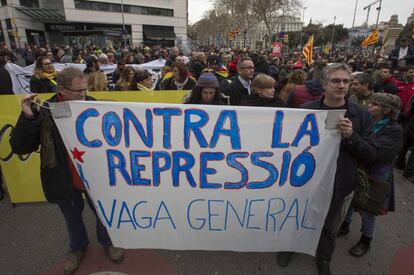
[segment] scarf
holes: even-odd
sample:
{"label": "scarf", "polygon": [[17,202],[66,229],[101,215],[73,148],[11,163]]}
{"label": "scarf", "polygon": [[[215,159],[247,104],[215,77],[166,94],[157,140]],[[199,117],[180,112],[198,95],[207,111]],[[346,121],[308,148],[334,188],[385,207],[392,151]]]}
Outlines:
{"label": "scarf", "polygon": [[137,83],[137,86],[140,91],[153,91],[153,89],[151,89],[139,83]]}
{"label": "scarf", "polygon": [[375,133],[376,133],[381,129],[388,124],[389,124],[390,120],[389,118],[386,118],[382,120],[375,123],[373,127],[374,134]]}
{"label": "scarf", "polygon": [[55,80],[57,76],[57,72],[55,71],[51,73],[49,73],[43,72],[42,75],[43,78],[47,79],[56,86],[57,86],[57,84]]}

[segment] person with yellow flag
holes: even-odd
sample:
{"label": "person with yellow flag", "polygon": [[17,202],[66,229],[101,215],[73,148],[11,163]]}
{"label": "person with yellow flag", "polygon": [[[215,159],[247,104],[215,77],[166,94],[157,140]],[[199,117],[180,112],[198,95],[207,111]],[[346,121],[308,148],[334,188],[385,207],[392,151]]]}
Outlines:
{"label": "person with yellow flag", "polygon": [[309,39],[305,46],[304,47],[302,51],[302,53],[305,57],[307,64],[311,64],[312,63],[313,55],[312,50],[313,52],[314,35],[312,35]]}

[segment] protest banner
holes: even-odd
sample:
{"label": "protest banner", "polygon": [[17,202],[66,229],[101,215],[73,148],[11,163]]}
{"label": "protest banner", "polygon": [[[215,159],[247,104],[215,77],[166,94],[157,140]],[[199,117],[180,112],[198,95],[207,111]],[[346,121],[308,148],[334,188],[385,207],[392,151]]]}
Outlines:
{"label": "protest banner", "polygon": [[326,214],[330,204],[341,136],[329,117],[338,117],[337,111],[218,106],[128,103],[76,101],[53,104],[52,114],[70,156],[92,200],[103,223],[108,230],[114,245],[125,248],[146,248],[257,251],[295,251],[313,255],[316,248]]}
{"label": "protest banner", "polygon": [[[40,164],[39,155],[37,152],[26,156],[22,156],[13,154],[9,142],[10,135],[21,111],[20,100],[25,95],[2,95],[0,98],[0,163],[6,185],[12,203],[21,203],[45,201],[40,181]],[[135,91],[129,92],[118,92],[89,92],[88,94],[99,100],[110,101],[150,102],[171,103],[180,103],[185,95],[189,91],[169,91],[139,92]],[[49,99],[54,94],[38,94],[43,101]]]}
{"label": "protest banner", "polygon": [[[32,76],[35,65],[33,64],[25,67],[21,67],[13,63],[7,63],[5,67],[9,73],[11,77],[13,86],[13,92],[16,94],[25,94],[30,93],[30,79]],[[147,63],[141,64],[127,64],[136,70],[140,69],[144,69],[150,72],[155,84],[161,76],[161,72],[160,72],[166,61],[163,59],[158,59]],[[78,68],[83,71],[87,66],[84,64],[79,64],[69,63],[65,64],[59,63],[53,63],[54,67],[58,72],[62,70],[66,67],[73,67]],[[118,65],[114,64],[112,65],[101,65],[99,69],[107,75],[108,81],[112,79],[112,74]],[[115,84],[112,85],[115,87]]]}
{"label": "protest banner", "polygon": [[283,43],[281,42],[273,42],[272,55],[272,56],[277,57],[281,57],[282,55],[282,51]]}

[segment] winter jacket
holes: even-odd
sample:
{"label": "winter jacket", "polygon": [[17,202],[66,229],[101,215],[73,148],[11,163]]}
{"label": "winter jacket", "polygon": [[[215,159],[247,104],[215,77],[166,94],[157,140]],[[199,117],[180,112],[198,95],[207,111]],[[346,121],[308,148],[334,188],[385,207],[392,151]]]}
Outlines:
{"label": "winter jacket", "polygon": [[[52,118],[50,111],[42,107],[37,115],[33,118],[26,118],[22,112],[11,135],[10,142],[13,153],[21,155],[31,153],[38,150],[40,145],[41,172],[40,172],[43,191],[46,198],[49,202],[56,203],[63,203],[70,202],[73,196],[72,175],[69,168],[67,152],[60,134],[57,127]],[[57,95],[55,95],[47,101],[51,102],[57,102]],[[95,100],[94,98],[87,96],[85,100]]]}
{"label": "winter jacket", "polygon": [[[171,77],[164,80],[162,81],[160,89],[163,90],[177,90],[177,86],[174,83],[174,77]],[[196,83],[196,82],[192,77],[188,76],[188,80],[186,84],[184,85],[183,90],[191,90],[195,87]]]}
{"label": "winter jacket", "polygon": [[0,95],[13,94],[14,94],[13,90],[13,86],[11,77],[9,73],[4,67],[5,66],[0,66]]}
{"label": "winter jacket", "polygon": [[50,81],[49,79],[45,78],[39,78],[33,75],[30,80],[30,92],[35,93],[55,93],[57,89],[57,88],[56,84]]}
{"label": "winter jacket", "polygon": [[305,85],[296,85],[292,93],[289,94],[286,105],[288,106],[286,107],[296,108],[300,108],[303,104],[320,99],[322,96],[324,91],[321,82],[317,80],[310,80],[305,82]]}
{"label": "winter jacket", "polygon": [[381,80],[375,84],[374,90],[376,93],[379,92],[394,94],[397,94],[398,90],[397,86],[397,82],[395,78],[391,76],[384,80]]}
{"label": "winter jacket", "polygon": [[410,82],[398,81],[397,84],[398,91],[397,94],[400,98],[402,102],[402,108],[404,111],[406,107],[412,107],[410,106],[406,106],[409,102],[412,95],[413,97],[414,93],[414,82]]}
{"label": "winter jacket", "polygon": [[403,142],[403,131],[400,125],[395,121],[391,121],[377,132],[375,134],[375,145],[378,149],[375,160],[370,164],[365,166],[369,175],[378,178],[376,179],[381,179],[381,175],[385,172],[391,173],[392,168],[396,157],[400,149],[400,147]]}
{"label": "winter jacket", "polygon": [[[397,67],[398,66],[398,62],[400,47],[395,47],[391,52],[388,59],[392,61],[392,65],[393,67]],[[414,48],[410,47],[408,47],[407,54],[404,58],[405,62],[406,60],[406,65],[414,65]]]}
{"label": "winter jacket", "polygon": [[247,106],[268,107],[285,107],[285,105],[282,99],[280,99],[277,95],[273,98],[268,98],[260,97],[260,96],[256,94],[251,94],[253,95],[248,95],[243,97],[240,102],[239,106]]}
{"label": "winter jacket", "polygon": [[247,89],[243,86],[238,77],[239,76],[236,76],[232,79],[231,80],[232,82],[224,88],[222,92],[226,95],[230,97],[230,104],[233,105],[240,105],[240,100],[241,102],[242,97],[246,96],[249,94]]}
{"label": "winter jacket", "polygon": [[[342,139],[340,146],[334,183],[334,196],[344,197],[350,194],[355,189],[356,181],[357,169],[360,163],[373,163],[376,159],[378,149],[375,145],[374,132],[372,131],[373,123],[372,119],[368,111],[353,103],[347,101],[345,117],[351,119],[353,126],[353,133],[349,139]],[[327,109],[323,104],[324,96],[320,100],[307,103],[301,107],[303,108],[308,109]]]}

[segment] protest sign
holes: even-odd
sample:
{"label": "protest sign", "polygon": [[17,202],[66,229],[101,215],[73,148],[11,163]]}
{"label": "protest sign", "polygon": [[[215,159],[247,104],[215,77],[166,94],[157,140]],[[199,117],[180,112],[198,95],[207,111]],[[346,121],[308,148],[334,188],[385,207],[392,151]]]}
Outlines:
{"label": "protest sign", "polygon": [[[9,143],[10,135],[21,111],[20,100],[25,95],[2,95],[0,98],[0,163],[5,183],[12,203],[21,203],[45,201],[40,181],[40,163],[38,151],[28,155],[19,155],[13,154]],[[115,92],[89,92],[88,94],[99,100],[108,101],[116,101],[174,103],[180,103],[188,91],[166,91],[142,92],[133,91],[129,92],[125,91],[119,91]],[[38,94],[42,101],[51,98],[54,94]]]}
{"label": "protest sign", "polygon": [[[25,67],[21,67],[13,63],[7,63],[5,67],[9,73],[11,77],[13,86],[13,92],[16,94],[25,94],[30,93],[30,79],[32,76],[35,65],[33,64]],[[161,76],[161,72],[160,71],[166,62],[163,58],[146,63],[142,64],[127,64],[136,70],[143,69],[148,70],[151,74],[155,84]],[[83,71],[87,66],[84,64],[79,64],[69,63],[65,64],[59,63],[54,63],[54,68],[59,72],[67,67],[73,67],[78,68]],[[112,65],[101,65],[100,70],[106,74],[109,82],[111,83],[112,78],[112,74],[115,70],[118,65],[114,64]],[[115,87],[115,83],[112,83],[113,87]]]}
{"label": "protest sign", "polygon": [[99,102],[83,102],[56,103],[52,107],[52,114],[71,158],[115,246],[127,248],[151,248],[249,251],[295,251],[313,255],[316,248],[326,214],[330,205],[340,141],[338,130],[325,129],[325,123],[331,111],[242,107]]}

